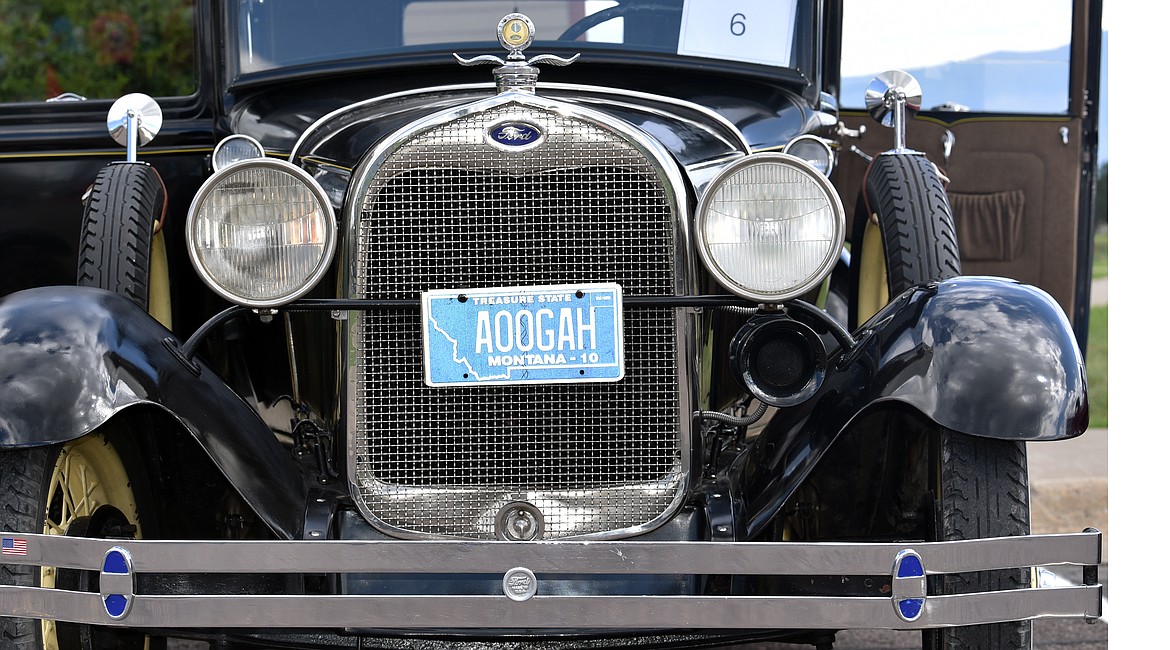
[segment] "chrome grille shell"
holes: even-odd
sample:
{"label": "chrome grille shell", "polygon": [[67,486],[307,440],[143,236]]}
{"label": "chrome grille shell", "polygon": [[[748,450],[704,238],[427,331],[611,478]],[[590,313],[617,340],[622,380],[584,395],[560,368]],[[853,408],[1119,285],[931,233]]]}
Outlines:
{"label": "chrome grille shell", "polygon": [[[667,520],[682,503],[690,474],[691,415],[696,405],[694,315],[679,307],[627,308],[625,312],[627,378],[618,383],[428,388],[422,380],[421,318],[417,310],[350,313],[347,327],[348,463],[352,493],[364,516],[377,528],[399,537],[493,538],[496,514],[508,503],[522,500],[538,507],[546,519],[543,539],[623,537],[650,530]],[[506,93],[414,123],[378,143],[355,172],[347,208],[347,295],[353,298],[412,299],[429,289],[609,281],[621,283],[625,296],[687,294],[694,288],[683,180],[667,151],[639,131],[591,109],[522,93]],[[519,120],[541,127],[544,143],[522,151],[507,151],[486,139],[493,125]]]}

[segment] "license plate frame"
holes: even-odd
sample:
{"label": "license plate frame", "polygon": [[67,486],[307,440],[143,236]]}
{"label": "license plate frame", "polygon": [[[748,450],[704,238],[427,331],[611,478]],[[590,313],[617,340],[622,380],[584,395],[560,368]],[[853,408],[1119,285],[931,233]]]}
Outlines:
{"label": "license plate frame", "polygon": [[625,376],[621,286],[615,283],[569,284],[423,291],[421,302],[425,383],[431,387],[610,382],[621,381]]}

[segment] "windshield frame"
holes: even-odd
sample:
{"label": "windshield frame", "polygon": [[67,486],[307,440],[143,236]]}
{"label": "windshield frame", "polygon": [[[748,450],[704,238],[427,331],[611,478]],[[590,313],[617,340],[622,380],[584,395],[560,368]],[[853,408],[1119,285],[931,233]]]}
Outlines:
{"label": "windshield frame", "polygon": [[[605,64],[629,64],[685,70],[690,69],[769,79],[799,86],[813,94],[818,86],[823,42],[823,0],[797,0],[790,68],[731,60],[681,55],[672,52],[628,49],[604,43],[561,42],[537,39],[525,54],[551,54],[568,57],[581,52],[581,59],[574,65]],[[486,54],[502,57],[507,53],[496,41],[485,39],[481,41],[421,45],[370,55],[307,62],[250,72],[242,71],[239,33],[242,5],[251,0],[237,0],[223,3],[221,22],[223,49],[222,81],[225,90],[325,75],[366,73],[380,70],[437,66],[458,66],[452,54],[470,57]],[[623,2],[649,3],[655,4],[654,0],[617,0]]]}

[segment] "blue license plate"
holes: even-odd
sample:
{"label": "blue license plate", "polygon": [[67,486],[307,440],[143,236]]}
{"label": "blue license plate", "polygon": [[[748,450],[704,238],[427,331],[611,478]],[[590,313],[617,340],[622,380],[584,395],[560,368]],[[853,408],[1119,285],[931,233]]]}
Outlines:
{"label": "blue license plate", "polygon": [[621,286],[610,283],[428,291],[422,294],[425,381],[428,386],[449,386],[618,381],[624,377]]}

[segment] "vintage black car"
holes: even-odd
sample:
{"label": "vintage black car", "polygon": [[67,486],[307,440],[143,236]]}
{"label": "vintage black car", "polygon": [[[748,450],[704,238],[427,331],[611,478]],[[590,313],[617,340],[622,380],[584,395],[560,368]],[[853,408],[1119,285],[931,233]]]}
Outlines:
{"label": "vintage black car", "polygon": [[[156,99],[136,91],[115,101],[69,95],[0,105],[0,225],[5,283],[0,305],[0,638],[7,648],[139,648],[171,637],[301,647],[408,647],[418,643],[542,643],[565,647],[779,638],[831,648],[836,629],[924,629],[924,647],[1030,648],[1032,618],[1101,616],[1100,533],[1030,535],[1025,443],[1077,437],[1089,422],[1083,359],[1095,146],[1099,0],[1071,2],[1067,107],[1052,114],[1013,117],[941,102],[923,111],[920,82],[900,69],[877,75],[863,97],[843,97],[841,1],[479,0],[210,0],[189,6],[196,91]],[[99,30],[52,29],[146,40],[146,12],[103,14]],[[1084,565],[1083,585],[1041,586],[1041,566]],[[96,61],[130,70],[131,46]]]}

